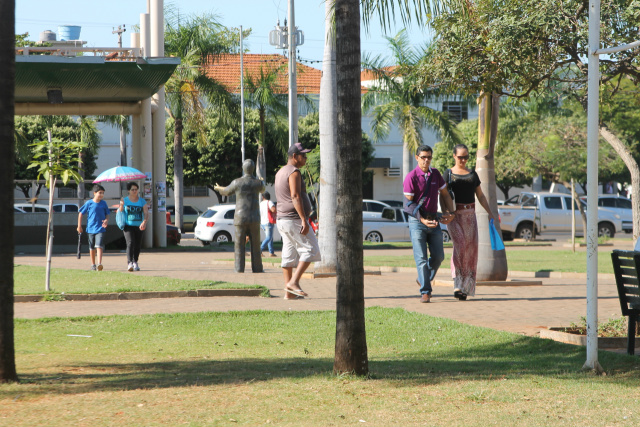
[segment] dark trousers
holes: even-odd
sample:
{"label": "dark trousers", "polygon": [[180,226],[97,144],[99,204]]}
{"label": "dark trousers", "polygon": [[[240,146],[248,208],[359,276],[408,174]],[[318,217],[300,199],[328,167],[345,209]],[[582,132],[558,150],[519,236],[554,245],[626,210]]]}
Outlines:
{"label": "dark trousers", "polygon": [[124,234],[126,242],[126,248],[128,263],[137,262],[140,253],[143,231],[137,226],[130,226],[126,225],[124,229]]}
{"label": "dark trousers", "polygon": [[241,273],[245,271],[245,246],[247,236],[249,237],[251,252],[251,264],[253,273],[258,273],[263,272],[263,269],[260,246],[260,223],[248,223],[250,224],[237,225],[235,226],[236,230],[235,242],[234,246],[235,250],[235,271]]}

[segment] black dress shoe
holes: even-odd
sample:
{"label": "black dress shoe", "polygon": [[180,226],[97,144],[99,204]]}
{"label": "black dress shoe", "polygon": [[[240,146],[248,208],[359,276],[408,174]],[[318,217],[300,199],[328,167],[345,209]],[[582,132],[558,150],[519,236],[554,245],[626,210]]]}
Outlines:
{"label": "black dress shoe", "polygon": [[468,295],[460,291],[455,291],[454,293],[454,297],[462,301],[466,300]]}

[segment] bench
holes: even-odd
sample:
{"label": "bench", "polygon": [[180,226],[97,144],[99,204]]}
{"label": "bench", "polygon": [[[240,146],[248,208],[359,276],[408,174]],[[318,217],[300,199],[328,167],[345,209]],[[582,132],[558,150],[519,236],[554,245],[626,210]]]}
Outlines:
{"label": "bench", "polygon": [[640,265],[640,252],[632,251],[614,250],[612,253],[612,259],[619,299],[621,305],[622,315],[628,317],[627,348],[627,353],[634,356],[636,326],[640,312],[640,283],[639,279]]}

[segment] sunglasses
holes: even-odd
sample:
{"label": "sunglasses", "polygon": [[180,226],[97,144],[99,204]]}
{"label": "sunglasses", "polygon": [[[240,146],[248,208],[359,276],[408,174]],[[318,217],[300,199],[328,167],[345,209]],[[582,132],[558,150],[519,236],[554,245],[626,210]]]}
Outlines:
{"label": "sunglasses", "polygon": [[432,156],[417,156],[424,161],[429,160],[433,159],[432,158]]}
{"label": "sunglasses", "polygon": [[467,160],[469,159],[469,155],[465,155],[467,156],[456,156],[458,159],[463,160]]}

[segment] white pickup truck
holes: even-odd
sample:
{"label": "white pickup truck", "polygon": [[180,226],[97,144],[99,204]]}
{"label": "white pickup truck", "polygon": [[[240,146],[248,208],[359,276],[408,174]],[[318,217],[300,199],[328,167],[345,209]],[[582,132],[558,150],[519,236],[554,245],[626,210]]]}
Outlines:
{"label": "white pickup truck", "polygon": [[[371,242],[392,242],[411,241],[409,230],[408,214],[404,213],[402,208],[396,207],[389,207],[382,210],[382,218],[372,218],[363,220],[363,240]],[[446,225],[440,224],[442,231],[444,242],[450,242],[450,237]]]}
{"label": "white pickup truck", "polygon": [[[553,193],[543,193],[523,192],[518,199],[523,204],[515,206],[503,205],[498,207],[500,218],[500,224],[504,240],[510,240],[514,238],[529,240],[537,234],[548,233],[571,233],[571,203],[572,199],[569,194]],[[622,218],[612,210],[598,207],[598,236],[613,237],[616,232],[622,231]],[[575,210],[576,233],[582,233],[582,218],[576,205]]]}

